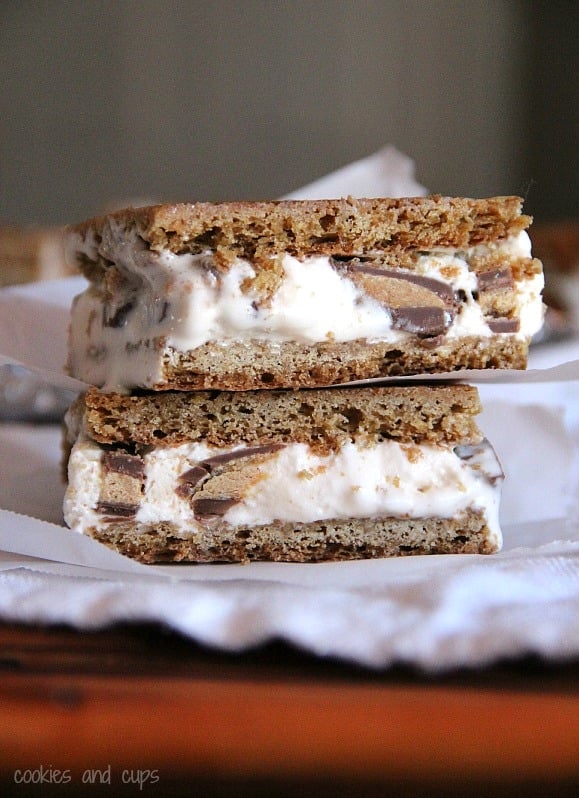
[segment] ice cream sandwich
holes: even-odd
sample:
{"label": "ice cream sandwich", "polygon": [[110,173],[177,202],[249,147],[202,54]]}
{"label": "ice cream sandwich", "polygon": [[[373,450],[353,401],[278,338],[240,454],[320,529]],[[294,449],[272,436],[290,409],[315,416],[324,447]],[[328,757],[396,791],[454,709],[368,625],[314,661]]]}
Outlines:
{"label": "ice cream sandwich", "polygon": [[109,391],[156,390],[243,390],[318,387],[371,378],[485,368],[525,368],[529,342],[542,324],[542,264],[532,257],[528,229],[531,219],[521,212],[522,200],[513,196],[477,200],[433,196],[420,198],[175,204],[124,210],[69,228],[66,246],[71,260],[89,280],[89,288],[76,299],[72,312],[69,371],[75,377]]}
{"label": "ice cream sandwich", "polygon": [[305,562],[433,553],[490,553],[501,547],[498,508],[503,472],[491,445],[484,439],[475,421],[481,406],[476,388],[465,385],[421,385],[233,392],[150,392],[130,395],[90,390],[71,407],[67,420],[70,453],[64,518],[70,527],[142,562],[245,562],[257,560]]}

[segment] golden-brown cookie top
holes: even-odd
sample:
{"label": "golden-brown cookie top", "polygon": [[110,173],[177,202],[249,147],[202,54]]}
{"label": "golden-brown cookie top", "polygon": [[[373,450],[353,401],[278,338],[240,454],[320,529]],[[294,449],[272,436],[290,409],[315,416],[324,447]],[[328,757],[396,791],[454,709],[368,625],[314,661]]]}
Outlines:
{"label": "golden-brown cookie top", "polygon": [[[126,231],[134,230],[151,250],[167,250],[179,254],[212,251],[224,264],[238,257],[253,259],[284,252],[298,256],[315,254],[334,255],[356,255],[383,250],[432,249],[440,247],[465,248],[514,235],[530,225],[531,217],[521,214],[522,199],[514,196],[479,199],[445,197],[434,195],[428,197],[406,198],[349,198],[323,200],[165,204],[140,208],[130,208],[86,221],[69,229],[70,234],[82,240],[93,235],[98,240],[111,226]],[[90,259],[83,264],[82,259],[79,265],[90,272]]]}
{"label": "golden-brown cookie top", "polygon": [[172,446],[201,440],[212,446],[222,447],[244,443],[252,446],[278,443],[301,442],[320,449],[335,449],[350,440],[364,440],[370,443],[389,438],[409,442],[450,443],[478,442],[482,437],[474,419],[481,409],[478,391],[471,385],[441,385],[370,386],[299,391],[197,392],[165,392],[128,395],[102,392],[92,389],[79,401],[73,411],[72,426],[82,425],[87,436],[105,444],[148,446]]}

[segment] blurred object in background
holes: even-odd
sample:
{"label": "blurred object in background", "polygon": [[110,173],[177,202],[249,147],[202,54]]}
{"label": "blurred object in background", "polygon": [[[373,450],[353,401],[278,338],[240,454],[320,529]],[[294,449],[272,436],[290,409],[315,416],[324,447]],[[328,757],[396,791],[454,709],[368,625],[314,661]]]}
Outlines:
{"label": "blurred object in background", "polygon": [[432,192],[459,196],[528,195],[527,211],[546,220],[575,215],[576,187],[567,175],[576,174],[576,138],[577,2],[552,0],[548,3],[501,0],[474,2],[407,0],[335,0],[280,2],[217,0],[166,3],[159,0],[89,3],[78,0],[19,2],[0,1],[0,108],[8,110],[0,116],[0,218],[15,224],[68,224],[90,217],[118,197],[158,197],[160,201],[267,199],[282,196],[345,164],[362,158],[389,142],[415,159],[418,180]]}
{"label": "blurred object in background", "polygon": [[572,335],[579,335],[579,219],[543,224],[533,225],[530,230],[533,248],[533,255],[543,262],[545,278],[544,300],[547,307],[544,330],[537,342],[552,341]]}
{"label": "blurred object in background", "polygon": [[[0,287],[63,278],[77,272],[67,265],[64,254],[63,229],[58,227],[50,228],[6,226],[0,225]],[[19,366],[3,365],[0,369],[0,422],[8,421],[42,423],[59,422],[71,399],[71,393],[50,385],[41,377]]]}
{"label": "blurred object in background", "polygon": [[42,378],[19,366],[5,365],[0,367],[0,422],[9,422],[57,423],[61,421],[65,411],[74,397],[72,393],[51,385]]}
{"label": "blurred object in background", "polygon": [[0,287],[69,276],[76,272],[66,264],[63,243],[63,230],[58,228],[20,227],[0,225]]}

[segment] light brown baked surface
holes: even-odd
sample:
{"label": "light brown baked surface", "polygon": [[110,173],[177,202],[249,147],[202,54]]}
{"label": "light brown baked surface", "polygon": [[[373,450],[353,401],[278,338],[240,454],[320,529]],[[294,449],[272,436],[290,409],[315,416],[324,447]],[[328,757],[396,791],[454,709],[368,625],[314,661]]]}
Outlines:
{"label": "light brown baked surface", "polygon": [[[368,252],[386,250],[430,249],[440,247],[465,248],[506,237],[530,226],[531,217],[521,214],[522,199],[514,196],[479,199],[445,197],[434,195],[429,197],[360,199],[349,198],[311,201],[236,202],[167,204],[141,208],[132,208],[92,219],[70,228],[69,232],[82,238],[94,235],[99,240],[112,225],[122,231],[136,230],[152,250],[168,249],[175,253],[200,253],[211,249],[224,266],[236,257],[257,259],[281,252],[295,254],[360,255]],[[106,258],[93,261],[84,254],[77,254],[78,266],[90,279],[95,271],[107,267]]]}
{"label": "light brown baked surface", "polygon": [[230,527],[224,524],[196,536],[184,537],[169,523],[151,526],[120,520],[107,526],[106,531],[88,530],[91,536],[122,554],[146,563],[175,562],[237,562],[266,561],[309,562],[329,560],[348,560],[420,554],[494,553],[497,549],[482,514],[472,511],[457,519],[402,519],[394,518],[372,519],[328,520],[310,523],[276,523],[254,527]]}
{"label": "light brown baked surface", "polygon": [[253,341],[250,347],[243,343],[232,342],[225,346],[210,342],[186,353],[168,349],[164,357],[164,377],[153,386],[155,390],[189,390],[212,389],[237,390],[320,387],[367,379],[459,371],[466,369],[525,369],[527,364],[528,342],[504,334],[490,337],[469,337],[439,341],[432,339],[411,341],[407,343],[369,342],[365,340],[335,343],[329,342],[307,345],[291,342],[274,345],[261,341]]}
{"label": "light brown baked surface", "polygon": [[202,392],[163,392],[134,395],[103,393],[93,389],[77,401],[75,427],[83,426],[86,435],[102,444],[163,447],[201,441],[210,446],[223,447],[244,443],[250,446],[296,442],[310,444],[314,449],[333,450],[350,440],[374,441],[390,438],[403,441],[439,443],[475,443],[482,437],[474,419],[481,409],[477,388],[466,385],[408,385],[384,387],[339,388],[304,391]]}

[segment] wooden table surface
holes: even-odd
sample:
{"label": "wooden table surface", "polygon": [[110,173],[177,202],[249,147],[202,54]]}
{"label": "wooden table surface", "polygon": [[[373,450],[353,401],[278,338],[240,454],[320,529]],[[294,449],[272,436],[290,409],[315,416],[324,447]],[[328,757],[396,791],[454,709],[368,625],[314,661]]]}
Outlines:
{"label": "wooden table surface", "polygon": [[0,795],[111,795],[338,796],[507,795],[576,796],[579,792],[579,661],[554,666],[532,660],[501,664],[487,669],[429,676],[403,668],[377,672],[312,657],[280,643],[237,656],[206,649],[157,627],[128,626],[92,633],[80,633],[69,629],[0,625]]}

